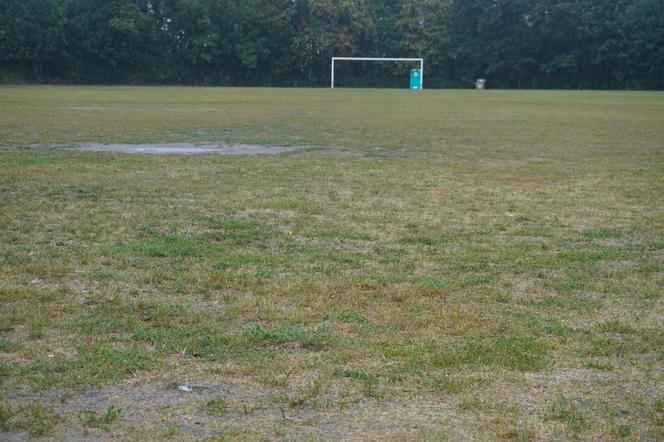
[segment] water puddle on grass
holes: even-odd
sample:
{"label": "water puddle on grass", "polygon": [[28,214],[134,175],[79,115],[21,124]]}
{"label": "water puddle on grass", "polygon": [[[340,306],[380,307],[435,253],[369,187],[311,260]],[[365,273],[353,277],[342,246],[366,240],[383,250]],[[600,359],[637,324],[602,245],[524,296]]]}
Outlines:
{"label": "water puddle on grass", "polygon": [[213,144],[190,144],[184,143],[162,144],[157,143],[145,144],[110,144],[90,143],[70,147],[67,149],[86,152],[106,152],[129,153],[152,154],[173,154],[184,155],[207,154],[238,155],[274,155],[292,152],[303,149],[300,147],[269,146],[246,144],[235,144],[231,145]]}

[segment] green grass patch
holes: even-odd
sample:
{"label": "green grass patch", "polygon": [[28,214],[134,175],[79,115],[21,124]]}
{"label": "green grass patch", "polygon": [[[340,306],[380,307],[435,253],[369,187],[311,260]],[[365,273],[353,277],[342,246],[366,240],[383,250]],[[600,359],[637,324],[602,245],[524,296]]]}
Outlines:
{"label": "green grass patch", "polygon": [[279,325],[273,328],[269,328],[259,324],[253,324],[244,331],[243,336],[248,342],[255,344],[259,344],[282,345],[292,343],[296,343],[309,350],[321,350],[331,344],[334,339],[325,323],[312,329],[299,325]]}
{"label": "green grass patch", "polygon": [[133,345],[126,348],[108,345],[89,345],[79,347],[77,356],[70,358],[59,356],[51,360],[35,361],[19,367],[18,373],[28,379],[36,387],[40,388],[67,385],[86,385],[90,386],[101,385],[110,381],[124,379],[140,371],[149,369],[155,366],[157,362],[155,355],[150,351],[137,345]]}
{"label": "green grass patch", "polygon": [[46,166],[54,164],[58,161],[59,157],[49,153],[38,151],[30,151],[24,152],[21,151],[17,152],[6,152],[0,153],[0,166],[5,167],[15,166],[19,167],[42,166]]}
{"label": "green grass patch", "polygon": [[333,321],[339,321],[345,323],[356,323],[365,326],[371,325],[370,321],[361,313],[356,311],[349,311],[347,312],[334,309],[329,313],[329,319]]}
{"label": "green grass patch", "polygon": [[422,285],[425,287],[435,289],[442,289],[448,286],[449,282],[445,279],[431,278],[424,278],[422,281]]}
{"label": "green grass patch", "polygon": [[545,416],[545,419],[559,421],[565,424],[572,432],[576,433],[586,429],[589,425],[589,420],[576,401],[570,399],[562,395],[554,401],[549,403]]}
{"label": "green grass patch", "polygon": [[41,403],[35,402],[28,405],[13,408],[6,404],[0,403],[0,429],[4,431],[19,431],[24,432],[33,437],[40,437],[47,436],[54,427],[63,421],[63,417],[52,406]]}
{"label": "green grass patch", "polygon": [[216,416],[222,416],[226,414],[228,410],[229,406],[227,401],[222,397],[217,398],[209,401],[205,404],[204,409],[209,413]]}
{"label": "green grass patch", "polygon": [[122,410],[112,405],[107,408],[105,412],[100,413],[96,410],[90,409],[84,409],[79,412],[79,420],[84,427],[101,428],[106,429],[108,425],[112,424],[115,421],[121,416]]}
{"label": "green grass patch", "polygon": [[504,336],[492,338],[480,338],[471,336],[440,350],[432,356],[431,363],[438,368],[453,368],[466,365],[475,366],[484,366],[491,365],[523,372],[541,370],[546,364],[549,352],[545,344],[527,336],[514,337],[510,336]]}

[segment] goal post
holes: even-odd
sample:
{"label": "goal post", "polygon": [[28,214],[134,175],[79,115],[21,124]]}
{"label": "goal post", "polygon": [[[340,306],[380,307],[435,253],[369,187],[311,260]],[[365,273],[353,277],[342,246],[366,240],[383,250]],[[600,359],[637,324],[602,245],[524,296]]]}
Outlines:
{"label": "goal post", "polygon": [[331,62],[331,88],[334,89],[335,85],[335,65],[337,61],[358,61],[381,62],[416,62],[420,64],[420,89],[423,89],[424,81],[424,62],[423,58],[388,58],[366,57],[332,57]]}

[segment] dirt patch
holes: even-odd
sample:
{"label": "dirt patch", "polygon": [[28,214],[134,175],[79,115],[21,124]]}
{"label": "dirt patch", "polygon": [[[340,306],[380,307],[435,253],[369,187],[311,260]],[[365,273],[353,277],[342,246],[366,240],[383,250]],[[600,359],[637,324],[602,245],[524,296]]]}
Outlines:
{"label": "dirt patch", "polygon": [[[473,426],[468,416],[461,415],[455,410],[452,400],[424,401],[415,400],[387,401],[360,400],[343,406],[323,400],[292,407],[267,391],[220,379],[186,383],[191,391],[178,390],[178,383],[162,379],[149,382],[132,382],[83,391],[56,389],[36,393],[27,391],[12,395],[8,400],[16,406],[36,403],[52,405],[61,421],[50,433],[54,439],[83,440],[94,436],[110,439],[151,439],[172,432],[182,439],[198,439],[223,434],[233,429],[246,439],[269,438],[275,431],[289,439],[311,438],[329,440],[400,440],[418,438],[425,434],[435,434],[440,426],[445,426],[454,439],[468,439],[471,435],[462,429]],[[100,415],[112,406],[122,411],[116,422],[100,429],[85,428],[79,416],[87,410],[94,410]],[[19,432],[0,432],[0,439],[21,440],[27,435]]]}
{"label": "dirt patch", "polygon": [[269,146],[246,144],[235,144],[231,145],[213,144],[190,144],[186,143],[168,144],[150,143],[152,144],[107,144],[91,143],[69,148],[71,149],[86,152],[106,152],[129,153],[152,154],[174,154],[183,155],[206,154],[239,155],[274,155],[292,152],[303,149],[300,147]]}

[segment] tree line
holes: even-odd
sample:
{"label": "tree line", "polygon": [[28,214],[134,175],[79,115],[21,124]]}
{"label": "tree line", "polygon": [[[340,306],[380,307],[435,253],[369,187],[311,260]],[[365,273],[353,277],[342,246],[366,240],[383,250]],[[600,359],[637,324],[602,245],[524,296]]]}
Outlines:
{"label": "tree line", "polygon": [[[89,84],[159,84],[323,86],[329,83],[330,56],[423,57],[426,61],[428,87],[472,87],[476,78],[487,78],[490,87],[531,88],[664,89],[664,0],[0,0],[0,80],[7,82],[43,82]],[[362,64],[341,67],[340,82],[346,85],[398,85],[409,66]]]}

